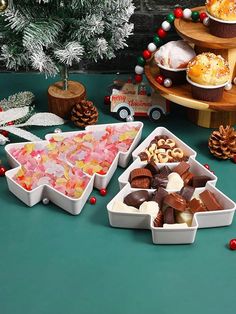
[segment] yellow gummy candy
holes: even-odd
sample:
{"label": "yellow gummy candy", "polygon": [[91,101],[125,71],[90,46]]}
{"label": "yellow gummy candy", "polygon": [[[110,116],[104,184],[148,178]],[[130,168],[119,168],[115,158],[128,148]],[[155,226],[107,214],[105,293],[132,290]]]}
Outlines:
{"label": "yellow gummy candy", "polygon": [[64,178],[59,178],[56,180],[56,184],[58,185],[62,185],[67,183],[67,180]]}
{"label": "yellow gummy candy", "polygon": [[82,169],[83,169],[84,165],[85,165],[83,161],[76,161],[76,164],[75,164],[77,168]]}
{"label": "yellow gummy candy", "polygon": [[26,152],[30,154],[34,149],[35,147],[36,146],[32,143],[28,143],[30,144],[25,144],[24,149],[25,147]]}

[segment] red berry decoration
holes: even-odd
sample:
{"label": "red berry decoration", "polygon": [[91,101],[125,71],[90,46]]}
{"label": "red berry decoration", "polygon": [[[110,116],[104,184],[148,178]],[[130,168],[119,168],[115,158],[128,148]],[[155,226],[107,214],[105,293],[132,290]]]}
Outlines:
{"label": "red berry decoration", "polygon": [[105,189],[100,189],[100,194],[101,196],[105,196],[107,194],[107,190]]}
{"label": "red berry decoration", "polygon": [[9,126],[14,125],[14,122],[12,121],[8,121],[10,122],[7,122],[8,127]]}
{"label": "red berry decoration", "polygon": [[6,171],[8,170],[3,166],[0,166],[0,176],[4,176]]}
{"label": "red berry decoration", "polygon": [[209,170],[210,168],[211,167],[207,164],[204,164],[204,167]]}
{"label": "red berry decoration", "polygon": [[174,10],[174,14],[176,18],[182,18],[183,16],[183,10],[181,8],[177,8]]}
{"label": "red berry decoration", "polygon": [[162,75],[158,75],[155,79],[158,84],[163,85],[164,81],[164,77]]}
{"label": "red berry decoration", "polygon": [[236,239],[231,239],[229,243],[229,248],[232,250],[236,250]]}
{"label": "red berry decoration", "polygon": [[94,205],[96,202],[96,197],[91,197],[89,201],[90,203],[90,204]]}
{"label": "red berry decoration", "polygon": [[4,111],[3,110],[0,106],[0,112]]}
{"label": "red berry decoration", "polygon": [[107,94],[104,98],[104,104],[106,105],[110,105],[110,96],[108,95]]}
{"label": "red berry decoration", "polygon": [[142,75],[137,74],[136,76],[135,74],[135,82],[138,84],[142,82]]}
{"label": "red berry decoration", "polygon": [[203,21],[207,16],[208,15],[204,12],[202,12],[201,14],[200,12],[199,18],[202,23]]}
{"label": "red berry decoration", "polygon": [[167,33],[164,29],[160,28],[157,30],[158,37],[159,36],[161,38],[162,38],[166,37]]}
{"label": "red berry decoration", "polygon": [[143,55],[144,59],[149,59],[151,56],[151,52],[150,51],[146,49],[146,50],[143,51]]}
{"label": "red berry decoration", "polygon": [[1,130],[0,132],[3,136],[8,137],[9,133],[9,132],[5,130]]}

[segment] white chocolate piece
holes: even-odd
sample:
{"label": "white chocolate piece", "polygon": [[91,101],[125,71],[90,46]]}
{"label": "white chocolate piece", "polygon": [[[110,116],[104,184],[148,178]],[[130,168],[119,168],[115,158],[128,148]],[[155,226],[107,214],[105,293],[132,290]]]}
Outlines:
{"label": "white chocolate piece", "polygon": [[176,219],[177,223],[186,223],[189,227],[193,224],[192,223],[193,214],[187,211],[183,211],[185,212],[178,212],[176,215]]}
{"label": "white chocolate piece", "polygon": [[184,184],[184,182],[180,175],[178,173],[174,172],[173,172],[168,175],[168,182],[166,188],[168,190],[172,190],[179,191],[183,188]]}
{"label": "white chocolate piece", "polygon": [[149,214],[151,215],[153,219],[157,216],[157,214],[159,211],[159,206],[157,202],[153,201],[146,201],[144,202],[140,205],[139,210],[140,213]]}
{"label": "white chocolate piece", "polygon": [[189,226],[185,223],[177,223],[175,224],[165,224],[164,223],[163,228],[170,229],[179,229],[186,228]]}
{"label": "white chocolate piece", "polygon": [[121,201],[117,200],[115,200],[112,207],[112,211],[116,212],[129,213],[138,213],[138,209],[134,207],[126,205],[126,204]]}

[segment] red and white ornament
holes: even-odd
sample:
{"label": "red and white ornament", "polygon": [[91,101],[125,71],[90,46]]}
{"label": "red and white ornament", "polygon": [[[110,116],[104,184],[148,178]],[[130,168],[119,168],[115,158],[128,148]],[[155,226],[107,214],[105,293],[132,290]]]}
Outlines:
{"label": "red and white ornament", "polygon": [[143,74],[144,70],[145,69],[141,66],[137,65],[135,67],[135,73],[139,75]]}
{"label": "red and white ornament", "polygon": [[173,84],[171,79],[169,78],[165,78],[163,84],[164,86],[168,88],[172,86],[172,84]]}
{"label": "red and white ornament", "polygon": [[174,14],[176,18],[182,18],[183,16],[183,10],[181,8],[178,8],[174,9]]}
{"label": "red and white ornament", "polygon": [[151,56],[151,52],[150,51],[146,49],[146,50],[143,51],[143,56],[145,60],[146,58],[146,60],[150,58]]}
{"label": "red and white ornament", "polygon": [[204,18],[202,23],[203,23],[204,26],[208,27],[210,23],[210,19],[211,18],[207,17],[205,18]]}
{"label": "red and white ornament", "polygon": [[157,35],[162,39],[166,37],[167,33],[163,28],[159,28],[157,31]]}
{"label": "red and white ornament", "polygon": [[186,7],[183,11],[183,17],[186,19],[190,19],[192,14],[192,13],[191,9],[187,8]]}
{"label": "red and white ornament", "polygon": [[147,51],[154,52],[157,50],[157,46],[153,43],[151,43],[153,42],[149,43],[147,49],[149,50]]}
{"label": "red and white ornament", "polygon": [[161,25],[162,29],[167,32],[168,31],[171,29],[171,24],[167,21],[163,21]]}
{"label": "red and white ornament", "polygon": [[230,82],[228,82],[224,87],[225,90],[228,91],[232,89],[232,83]]}

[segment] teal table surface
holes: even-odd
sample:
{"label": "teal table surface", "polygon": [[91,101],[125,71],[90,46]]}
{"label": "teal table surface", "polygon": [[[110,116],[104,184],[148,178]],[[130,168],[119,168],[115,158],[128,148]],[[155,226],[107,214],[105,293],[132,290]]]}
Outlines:
{"label": "teal table surface", "polygon": [[[235,313],[236,269],[236,251],[229,250],[227,244],[231,238],[236,238],[236,223],[235,218],[231,226],[198,230],[195,243],[190,245],[152,245],[151,231],[112,228],[109,224],[106,205],[119,191],[117,179],[124,169],[118,168],[107,188],[108,194],[103,198],[96,189],[91,194],[97,198],[96,206],[86,203],[80,215],[72,216],[51,203],[46,206],[41,203],[29,208],[12,194],[8,190],[5,178],[0,178],[0,314],[81,314],[110,313],[114,314],[173,313],[208,313]],[[218,178],[217,187],[231,199],[236,200],[235,180],[236,166],[233,162],[216,160],[208,153],[207,140],[212,130],[199,127],[188,121],[183,107],[173,104],[170,115],[161,123],[153,123],[146,119],[141,119],[144,124],[143,139],[158,126],[164,126],[194,149],[197,153],[197,160],[203,164],[208,163]],[[47,111],[47,88],[55,79],[47,79],[41,74],[0,73],[1,99],[19,91],[30,90],[36,94],[37,111]],[[103,104],[103,98],[107,93],[106,89],[113,79],[113,75],[83,74],[73,74],[71,78],[83,82],[87,89],[88,98],[93,101],[99,109],[99,123],[114,123],[119,121],[109,114]],[[30,131],[43,138],[48,133],[54,131],[55,127],[30,127]],[[0,157],[3,163],[7,163],[4,147],[0,146]],[[71,124],[60,126],[63,131],[78,130]],[[19,138],[10,135],[11,142],[20,142]]]}

